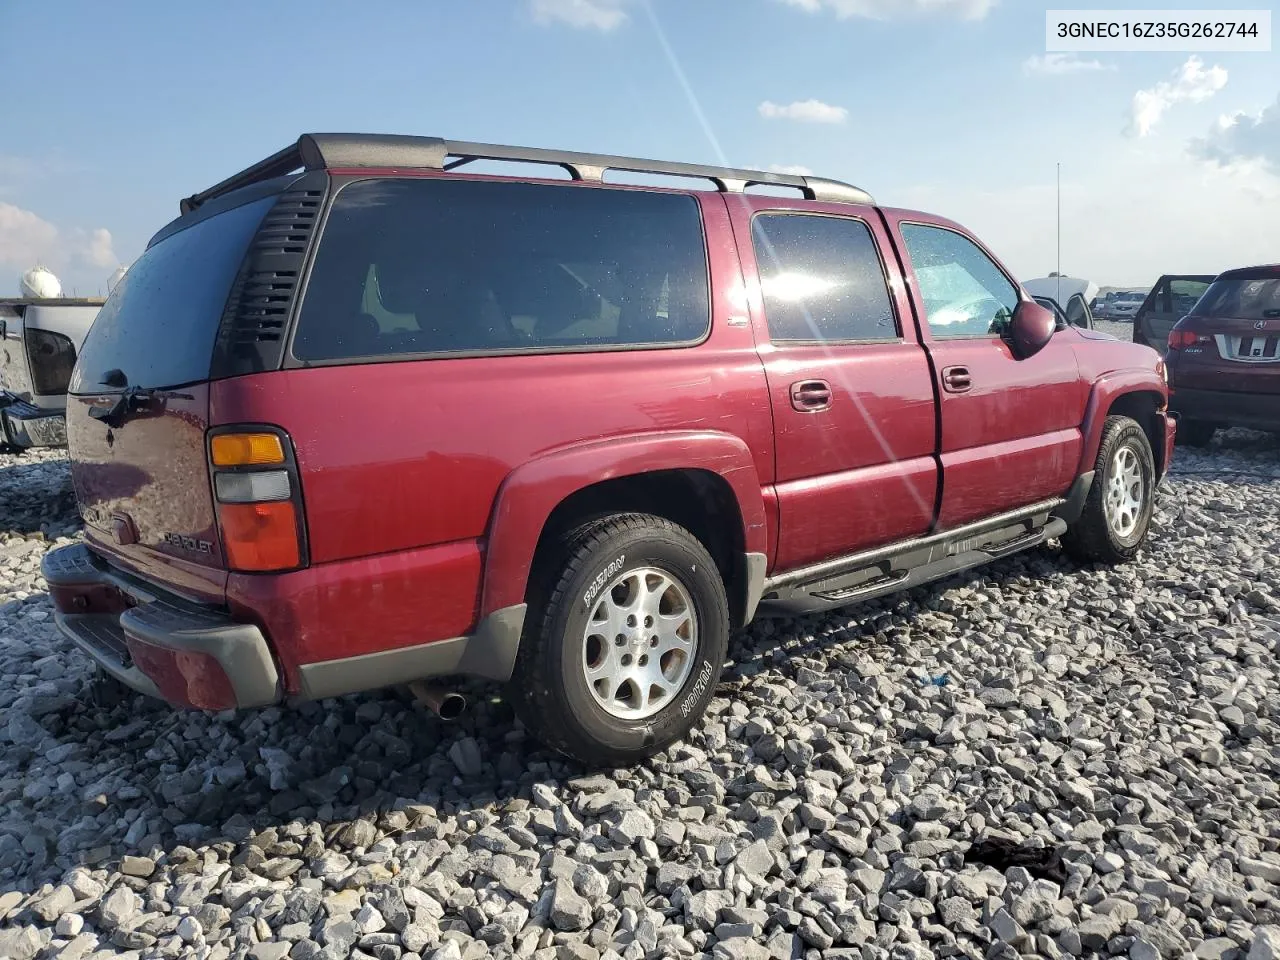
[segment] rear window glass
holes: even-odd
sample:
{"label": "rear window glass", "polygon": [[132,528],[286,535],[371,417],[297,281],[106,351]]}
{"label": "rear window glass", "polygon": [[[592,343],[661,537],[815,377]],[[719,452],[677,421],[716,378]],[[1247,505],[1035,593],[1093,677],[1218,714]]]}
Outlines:
{"label": "rear window glass", "polygon": [[776,341],[872,341],[897,338],[897,326],[875,240],[866,224],[856,219],[798,214],[761,214],[752,223],[753,242],[771,338]]}
{"label": "rear window glass", "polygon": [[117,368],[124,374],[130,387],[169,387],[209,378],[214,340],[235,277],[253,235],[276,197],[268,197],[216,214],[158,242],[133,263],[100,310],[85,341],[70,391],[94,393],[101,389],[104,373]]}
{"label": "rear window glass", "polygon": [[1251,277],[1246,275],[1223,278],[1215,281],[1204,294],[1194,309],[1195,314],[1212,318],[1228,318],[1258,320],[1280,318],[1280,276],[1259,276]]}
{"label": "rear window glass", "polygon": [[329,214],[309,281],[293,345],[294,357],[306,361],[421,354],[681,344],[700,340],[709,328],[709,297],[705,248],[697,202],[687,195],[532,184],[442,180],[370,180],[353,182],[340,191]]}

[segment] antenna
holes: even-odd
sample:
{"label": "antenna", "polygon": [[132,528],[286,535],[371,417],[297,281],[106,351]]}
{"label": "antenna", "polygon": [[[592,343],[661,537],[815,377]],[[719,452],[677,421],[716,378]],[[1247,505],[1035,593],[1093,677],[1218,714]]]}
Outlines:
{"label": "antenna", "polygon": [[1057,261],[1057,293],[1055,300],[1061,305],[1061,233],[1061,165],[1060,160],[1057,164],[1057,251],[1056,257]]}

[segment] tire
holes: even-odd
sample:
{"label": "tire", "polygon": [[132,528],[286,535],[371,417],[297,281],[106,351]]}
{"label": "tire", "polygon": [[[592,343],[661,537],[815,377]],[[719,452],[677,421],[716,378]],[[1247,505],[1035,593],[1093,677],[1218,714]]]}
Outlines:
{"label": "tire", "polygon": [[1095,476],[1082,515],[1062,537],[1062,544],[1069,554],[1078,561],[1114,564],[1130,561],[1137,554],[1146,539],[1153,511],[1156,481],[1154,460],[1148,438],[1138,423],[1124,416],[1110,416],[1105,422],[1095,466]]}
{"label": "tire", "polygon": [[1217,429],[1215,424],[1199,421],[1180,419],[1177,424],[1175,438],[1177,445],[1196,448],[1208,447]]}
{"label": "tire", "polygon": [[[592,521],[563,536],[548,573],[531,591],[529,612],[508,695],[524,725],[548,746],[593,768],[625,766],[656,754],[684,736],[701,717],[713,695],[727,655],[730,622],[725,588],[715,563],[701,543],[686,530],[663,518],[640,514],[616,514]],[[654,680],[646,692],[636,678],[641,676]],[[659,617],[670,615],[665,631]]]}

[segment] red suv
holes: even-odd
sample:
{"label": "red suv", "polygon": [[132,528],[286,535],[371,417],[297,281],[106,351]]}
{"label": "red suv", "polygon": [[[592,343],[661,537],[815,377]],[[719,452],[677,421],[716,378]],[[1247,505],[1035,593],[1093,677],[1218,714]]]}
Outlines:
{"label": "red suv", "polygon": [[1219,275],[1169,334],[1167,360],[1172,388],[1171,407],[1180,417],[1179,440],[1190,445],[1207,445],[1218,427],[1240,426],[1280,432],[1280,264],[1231,270]]}
{"label": "red suv", "polygon": [[[917,585],[1058,537],[1084,560],[1123,562],[1142,545],[1174,437],[1162,361],[1152,350],[1056,323],[961,226],[928,214],[881,207],[855,186],[818,178],[410,137],[308,134],[292,146],[185,202],[113,292],[86,341],[71,386],[67,417],[74,483],[86,525],[86,543],[48,553],[44,566],[62,630],[113,676],[175,704],[215,710],[331,696],[428,678],[469,674],[506,682],[523,722],[555,748],[593,764],[624,763],[664,749],[696,723],[716,688],[731,633],[762,611],[824,610]],[[549,164],[546,179],[478,173],[476,160]]]}

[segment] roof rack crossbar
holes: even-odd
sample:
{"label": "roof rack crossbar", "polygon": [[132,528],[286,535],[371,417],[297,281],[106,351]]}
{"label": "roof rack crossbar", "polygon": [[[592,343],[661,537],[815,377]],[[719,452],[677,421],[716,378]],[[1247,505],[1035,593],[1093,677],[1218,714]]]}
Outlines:
{"label": "roof rack crossbar", "polygon": [[183,200],[180,207],[184,215],[210,199],[240,188],[303,168],[307,170],[363,167],[452,170],[477,160],[519,161],[552,165],[565,169],[574,180],[602,183],[607,170],[710,180],[720,192],[740,193],[752,185],[798,188],[807,199],[872,205],[874,201],[866,191],[847,183],[823,178],[717,166],[535,148],[445,140],[431,137],[365,134],[303,134],[296,143],[212,187]]}

